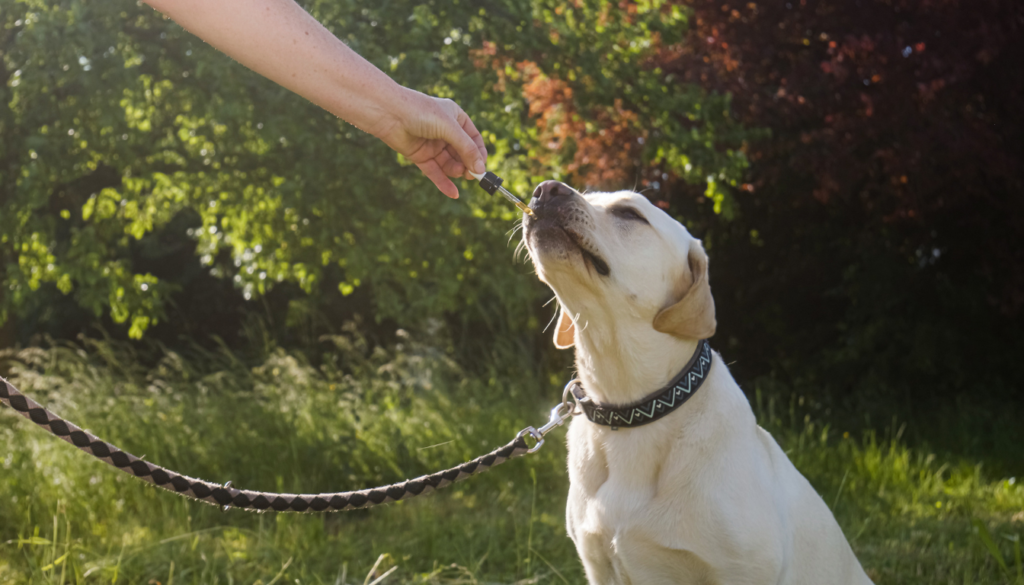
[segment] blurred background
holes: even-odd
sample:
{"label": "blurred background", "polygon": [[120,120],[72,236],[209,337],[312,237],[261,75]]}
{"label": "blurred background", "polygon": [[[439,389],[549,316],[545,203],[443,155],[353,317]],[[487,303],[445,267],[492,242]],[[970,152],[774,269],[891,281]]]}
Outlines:
{"label": "blurred background", "polygon": [[[458,101],[485,135],[491,169],[524,198],[542,179],[557,178],[581,190],[637,189],[688,227],[707,247],[720,325],[714,340],[760,417],[833,509],[869,574],[879,583],[1023,583],[1024,491],[1015,478],[1024,472],[1024,136],[1024,6],[1014,0],[573,1],[306,1],[301,4],[352,48],[406,86]],[[146,6],[126,1],[0,0],[0,374],[63,415],[133,453],[191,475],[253,489],[312,492],[360,489],[450,466],[504,443],[523,425],[540,423],[572,372],[572,352],[557,352],[550,343],[551,295],[516,252],[518,211],[467,182],[458,201],[449,201],[382,143],[233,62]],[[562,522],[566,488],[563,439],[550,440],[541,453],[429,498],[371,511],[308,517],[222,513],[126,479],[3,409],[0,421],[0,583],[229,583],[581,583],[584,577]]]}

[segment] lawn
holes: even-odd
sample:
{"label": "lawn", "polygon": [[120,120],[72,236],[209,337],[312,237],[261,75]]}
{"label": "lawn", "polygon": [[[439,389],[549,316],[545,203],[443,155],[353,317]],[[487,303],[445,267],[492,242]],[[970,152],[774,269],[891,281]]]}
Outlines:
{"label": "lawn", "polygon": [[[369,510],[327,515],[255,514],[194,503],[128,477],[43,432],[5,407],[0,420],[0,583],[105,583],[156,584],[583,583],[583,572],[562,523],[566,492],[564,431],[555,431],[541,451],[433,495]],[[187,355],[156,349],[142,356],[119,344],[92,342],[1,354],[13,383],[64,416],[136,455],[194,476],[252,489],[313,492],[364,488],[448,467],[506,443],[523,425],[543,423],[564,382],[557,376],[490,370],[467,372],[429,344],[408,340],[390,349],[372,348],[353,331],[328,340],[315,364],[297,354],[270,349],[253,365],[228,352],[191,351]],[[982,461],[961,461],[906,446],[899,427],[855,436],[803,417],[796,405],[780,403],[753,390],[753,402],[761,423],[772,433],[833,510],[869,574],[880,584],[1022,584],[1019,538],[1024,532],[1024,488],[1012,478],[989,477]],[[518,363],[512,355],[495,363]]]}

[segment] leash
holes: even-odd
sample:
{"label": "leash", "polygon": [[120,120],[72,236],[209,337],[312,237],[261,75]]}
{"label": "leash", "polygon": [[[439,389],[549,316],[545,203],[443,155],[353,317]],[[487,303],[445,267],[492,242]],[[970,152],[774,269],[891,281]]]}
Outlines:
{"label": "leash", "polygon": [[[429,493],[488,470],[509,460],[537,451],[544,443],[544,436],[579,412],[572,390],[580,382],[575,379],[566,384],[561,403],[552,409],[548,423],[538,429],[531,426],[521,430],[511,442],[487,454],[452,468],[394,484],[356,491],[313,494],[294,494],[262,492],[232,488],[231,483],[218,484],[190,477],[143,460],[103,440],[56,415],[22,393],[5,379],[0,376],[0,401],[55,436],[115,468],[158,487],[191,499],[219,506],[224,510],[235,508],[250,510],[306,513],[343,511],[372,507]],[[485,191],[492,195],[498,191],[525,213],[534,216],[535,212],[502,186],[503,179],[489,172],[473,176]],[[527,437],[536,442],[530,448]]]}
{"label": "leash", "polygon": [[[343,511],[372,507],[429,493],[488,470],[509,460],[535,452],[544,444],[544,437],[576,413],[576,403],[570,404],[572,389],[579,381],[574,379],[565,386],[561,403],[552,409],[548,423],[539,428],[528,427],[519,432],[511,442],[487,454],[452,468],[394,484],[356,491],[313,494],[294,494],[261,492],[232,488],[230,482],[218,484],[190,477],[143,460],[99,438],[54,414],[24,394],[0,376],[0,401],[45,430],[90,455],[128,474],[161,488],[195,500],[219,506],[224,510],[235,508],[250,510],[306,513]],[[532,447],[528,446],[527,437],[536,442]]]}

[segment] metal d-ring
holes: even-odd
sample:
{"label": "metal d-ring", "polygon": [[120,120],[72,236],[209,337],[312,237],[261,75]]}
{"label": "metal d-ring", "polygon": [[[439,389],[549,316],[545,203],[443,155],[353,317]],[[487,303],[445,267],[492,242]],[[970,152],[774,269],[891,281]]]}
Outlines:
{"label": "metal d-ring", "polygon": [[[563,391],[562,404],[570,415],[582,414],[582,413],[575,395],[572,391],[573,386],[581,386],[579,378],[574,378],[567,383]],[[570,407],[570,397],[572,401],[572,405]]]}

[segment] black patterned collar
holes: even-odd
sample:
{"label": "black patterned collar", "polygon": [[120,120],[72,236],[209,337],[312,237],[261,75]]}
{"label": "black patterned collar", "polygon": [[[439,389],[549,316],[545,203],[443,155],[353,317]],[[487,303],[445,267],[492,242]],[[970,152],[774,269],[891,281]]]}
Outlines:
{"label": "black patterned collar", "polygon": [[707,340],[701,340],[698,345],[696,351],[682,371],[665,387],[636,402],[620,406],[598,404],[586,397],[581,386],[577,383],[572,389],[573,395],[589,420],[593,423],[608,426],[613,430],[617,430],[621,427],[637,427],[653,422],[667,415],[685,403],[700,387],[709,373],[712,363],[712,351]]}

